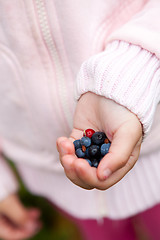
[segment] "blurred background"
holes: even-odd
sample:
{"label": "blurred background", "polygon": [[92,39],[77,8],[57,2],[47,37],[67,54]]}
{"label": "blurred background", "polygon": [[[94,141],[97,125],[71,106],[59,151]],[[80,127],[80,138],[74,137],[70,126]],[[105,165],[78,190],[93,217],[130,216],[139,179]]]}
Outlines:
{"label": "blurred background", "polygon": [[[72,221],[67,218],[59,212],[44,198],[39,196],[35,196],[28,192],[25,186],[19,176],[15,168],[13,163],[8,160],[8,161],[16,175],[20,185],[19,194],[20,198],[25,206],[30,207],[35,207],[40,209],[41,211],[41,219],[43,223],[43,227],[42,228],[38,234],[32,238],[25,240],[83,240],[83,239],[80,234],[80,233]],[[143,230],[135,221],[135,226],[134,226],[138,240],[151,240],[145,234]],[[128,239],[123,239],[126,240]]]}
{"label": "blurred background", "polygon": [[42,214],[41,217],[43,224],[43,226],[41,230],[37,235],[32,238],[29,239],[32,240],[82,240],[78,231],[73,223],[63,216],[52,207],[51,206],[44,198],[34,196],[27,192],[27,191],[24,186],[22,186],[20,192],[20,197],[23,202],[26,206],[34,206],[40,209]]}
{"label": "blurred background", "polygon": [[51,206],[51,204],[45,199],[43,197],[35,196],[29,193],[26,188],[19,176],[12,162],[9,161],[9,162],[19,181],[20,186],[19,195],[25,206],[30,207],[28,206],[39,208],[41,211],[41,219],[43,223],[43,226],[41,230],[37,235],[32,238],[28,239],[31,240],[83,240],[81,237],[79,232],[75,225],[64,216]]}

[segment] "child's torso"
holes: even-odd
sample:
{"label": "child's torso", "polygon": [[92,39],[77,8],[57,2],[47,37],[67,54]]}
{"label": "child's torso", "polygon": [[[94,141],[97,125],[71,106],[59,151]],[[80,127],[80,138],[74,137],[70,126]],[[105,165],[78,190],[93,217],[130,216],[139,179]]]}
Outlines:
{"label": "child's torso", "polygon": [[[24,161],[39,165],[45,165],[51,168],[55,168],[55,160],[59,169],[59,164],[56,152],[56,139],[60,136],[69,134],[72,127],[72,122],[75,105],[74,96],[74,86],[77,72],[82,62],[92,55],[97,53],[105,48],[106,40],[108,35],[138,12],[146,1],[123,1],[119,0],[109,1],[104,0],[70,1],[69,5],[67,1],[58,0],[24,1],[17,0],[13,3],[9,0],[0,2],[0,72],[1,76],[0,83],[0,131],[2,150],[15,160],[22,161],[25,154],[30,153],[24,160]],[[37,161],[35,155],[38,154]],[[39,155],[42,156],[40,160]]]}

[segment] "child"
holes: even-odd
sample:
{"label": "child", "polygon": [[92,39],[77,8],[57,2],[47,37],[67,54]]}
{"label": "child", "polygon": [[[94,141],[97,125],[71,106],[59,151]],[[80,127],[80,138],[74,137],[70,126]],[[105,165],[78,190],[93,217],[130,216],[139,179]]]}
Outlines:
{"label": "child", "polygon": [[[160,28],[158,23],[160,4],[158,0],[122,0],[93,0],[82,1],[42,0],[16,1],[6,0],[0,2],[0,71],[1,75],[0,94],[0,126],[1,148],[2,154],[0,168],[1,183],[0,188],[0,212],[7,216],[12,222],[18,225],[16,229],[1,216],[0,221],[0,238],[13,240],[29,238],[40,229],[39,213],[37,209],[25,209],[15,193],[18,188],[16,181],[3,157],[6,156],[13,160],[28,189],[35,194],[44,196],[72,217],[83,231],[87,239],[135,239],[133,228],[133,222],[136,218],[145,224],[150,231],[151,239],[159,239],[160,233],[157,227],[144,221],[146,214],[142,212],[156,205],[160,201],[159,192],[159,175],[157,170],[159,166],[159,139],[157,135],[159,120],[159,48]],[[72,141],[82,136],[82,131],[88,127],[97,130],[104,130],[112,142],[110,152],[101,162],[98,169],[90,168],[87,162],[75,158]],[[72,119],[75,108],[74,93],[75,86],[78,101],[72,131]],[[59,161],[55,142],[58,137],[57,146],[67,178]],[[141,156],[138,158],[142,142]],[[75,80],[78,72],[77,85]],[[97,218],[101,224],[96,223]],[[152,224],[154,219],[154,214],[152,218]],[[94,189],[89,191],[85,189]]]}

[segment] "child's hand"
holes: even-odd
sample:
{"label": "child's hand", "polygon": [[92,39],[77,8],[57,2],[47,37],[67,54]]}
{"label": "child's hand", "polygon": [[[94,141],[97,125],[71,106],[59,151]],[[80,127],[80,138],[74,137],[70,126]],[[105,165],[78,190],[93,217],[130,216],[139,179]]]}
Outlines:
{"label": "child's hand", "polygon": [[[69,139],[62,137],[57,140],[57,146],[60,156],[61,162],[67,176],[72,182],[81,187],[87,189],[91,189],[95,188],[105,190],[120,180],[133,167],[137,160],[139,155],[142,138],[142,128],[141,124],[136,116],[124,107],[118,104],[113,101],[89,92],[83,95],[78,102],[75,114],[73,130]],[[96,131],[104,131],[111,142],[111,146],[109,152],[101,161],[98,168],[91,167],[86,160],[76,157],[73,142],[76,139],[80,139],[83,135],[83,131],[88,128],[92,128]]]}
{"label": "child's hand", "polygon": [[30,209],[26,209],[22,204],[16,195],[11,195],[7,197],[7,198],[0,202],[0,239],[7,240],[19,240],[26,239],[30,238],[40,230],[41,226],[39,219],[40,214],[39,210],[38,210],[34,208]]}

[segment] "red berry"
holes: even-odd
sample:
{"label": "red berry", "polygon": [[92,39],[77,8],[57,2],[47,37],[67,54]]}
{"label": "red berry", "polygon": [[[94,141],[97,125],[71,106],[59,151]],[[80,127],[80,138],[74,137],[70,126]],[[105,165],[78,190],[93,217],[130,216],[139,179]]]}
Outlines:
{"label": "red berry", "polygon": [[87,129],[85,130],[84,131],[83,136],[85,136],[89,138],[93,137],[91,136],[96,132],[92,129]]}

